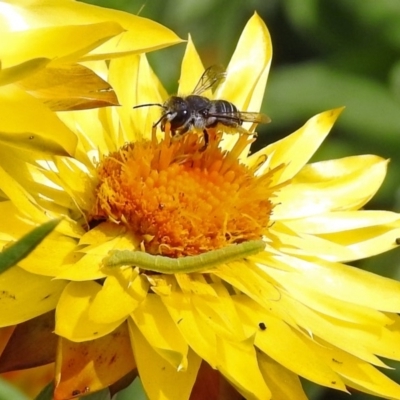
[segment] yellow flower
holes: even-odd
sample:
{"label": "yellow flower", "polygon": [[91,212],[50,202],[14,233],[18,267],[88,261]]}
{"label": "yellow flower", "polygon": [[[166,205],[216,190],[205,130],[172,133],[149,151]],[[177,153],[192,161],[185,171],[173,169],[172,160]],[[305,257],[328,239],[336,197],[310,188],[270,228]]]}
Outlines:
{"label": "yellow flower", "polygon": [[3,68],[15,68],[13,80],[17,80],[17,74],[28,73],[32,70],[23,71],[23,64],[44,58],[56,65],[93,60],[101,60],[113,58],[129,54],[137,54],[162,48],[168,45],[177,43],[181,41],[174,33],[165,27],[153,21],[121,11],[107,9],[70,0],[35,0],[28,2],[22,0],[0,1],[0,30],[3,39],[0,45],[0,52]]}
{"label": "yellow flower", "polygon": [[[249,156],[251,137],[243,134],[221,135],[219,128],[209,128],[210,142],[205,148],[202,134],[190,131],[175,141],[168,130],[152,134],[152,124],[160,118],[157,107],[132,109],[133,104],[162,103],[168,97],[142,54],[111,60],[107,78],[117,93],[122,107],[63,113],[60,117],[80,139],[75,155],[41,153],[34,162],[23,154],[19,158],[1,159],[0,188],[9,199],[0,203],[0,236],[4,245],[19,238],[35,224],[63,215],[63,223],[32,253],[17,266],[0,275],[0,326],[23,325],[28,333],[30,324],[50,327],[55,308],[55,332],[58,336],[55,399],[64,399],[110,386],[131,370],[137,370],[149,399],[213,398],[219,393],[230,399],[236,391],[248,399],[305,398],[298,376],[346,392],[347,387],[384,397],[400,399],[400,388],[374,367],[386,367],[380,357],[400,360],[400,283],[341,263],[375,255],[395,247],[400,233],[400,216],[393,212],[360,210],[377,191],[386,173],[387,161],[375,156],[363,156],[306,164],[329,132],[341,110],[333,110],[316,115],[295,133]],[[264,24],[256,14],[247,24],[227,70],[227,77],[211,97],[227,99],[241,110],[259,111],[271,60],[271,40]],[[158,274],[145,269],[104,267],[104,260],[112,250],[137,250],[183,258],[255,239],[265,240],[264,252],[211,268],[201,273]],[[191,93],[204,69],[190,40],[183,60],[179,93]]]}
{"label": "yellow flower", "polygon": [[[182,41],[168,29],[150,20],[119,11],[106,9],[69,0],[39,0],[29,1],[13,0],[0,3],[0,97],[0,137],[2,143],[6,142],[8,154],[13,149],[15,142],[29,150],[44,149],[61,154],[74,154],[77,139],[75,133],[68,129],[48,108],[55,110],[82,109],[119,104],[111,87],[90,69],[95,65],[104,64],[104,60],[131,54],[138,54],[168,46]],[[55,139],[54,131],[58,132],[59,137]],[[21,118],[21,110],[24,111],[25,118]]]}

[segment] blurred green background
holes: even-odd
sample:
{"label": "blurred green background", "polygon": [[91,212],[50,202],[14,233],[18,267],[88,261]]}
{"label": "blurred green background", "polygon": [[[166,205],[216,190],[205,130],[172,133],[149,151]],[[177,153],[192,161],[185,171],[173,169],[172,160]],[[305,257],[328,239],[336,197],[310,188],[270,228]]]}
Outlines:
{"label": "blurred green background", "polygon": [[[391,159],[387,179],[375,198],[369,203],[369,208],[400,211],[400,0],[192,0],[89,0],[93,4],[119,9],[150,18],[170,28],[184,39],[190,33],[206,66],[217,64],[227,65],[243,27],[255,10],[264,19],[271,33],[274,50],[274,56],[262,111],[272,117],[272,123],[259,127],[258,147],[274,141],[294,131],[312,116],[327,109],[347,106],[328,138],[314,158],[320,160],[359,154],[375,154]],[[148,55],[153,67],[170,93],[175,92],[184,48],[183,44]],[[400,280],[400,250],[395,250],[356,265]],[[352,396],[312,385],[305,381],[305,388],[311,400],[364,400],[377,398],[354,392]],[[118,400],[129,399],[144,399],[136,385],[118,396]],[[400,383],[400,367],[398,371],[388,371],[391,377]]]}
{"label": "blurred green background", "polygon": [[[170,28],[184,39],[190,33],[206,67],[215,64],[227,65],[242,30],[255,10],[266,23],[271,33],[274,50],[274,55],[268,84],[262,110],[272,118],[272,123],[258,128],[259,135],[258,146],[267,144],[293,132],[312,116],[325,110],[342,106],[346,108],[326,141],[315,156],[315,160],[337,158],[359,154],[376,154],[391,160],[386,180],[379,192],[371,202],[368,208],[400,211],[400,0],[181,0],[90,0],[89,3],[120,9],[152,19]],[[183,44],[148,55],[153,67],[170,93],[176,92],[181,62],[185,46]],[[357,266],[400,280],[400,251],[396,250],[360,263]],[[305,388],[311,400],[349,400],[349,395],[305,383]],[[352,392],[351,400],[375,399],[375,397]],[[400,383],[400,371],[390,371],[391,377]]]}

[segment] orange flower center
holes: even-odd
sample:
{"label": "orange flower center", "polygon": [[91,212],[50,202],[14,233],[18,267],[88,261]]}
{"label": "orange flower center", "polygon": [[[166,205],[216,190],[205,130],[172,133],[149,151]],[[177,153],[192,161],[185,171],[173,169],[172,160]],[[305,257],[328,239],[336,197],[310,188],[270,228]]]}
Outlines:
{"label": "orange flower center", "polygon": [[217,136],[205,148],[197,133],[189,133],[177,140],[173,140],[168,136],[160,142],[155,139],[127,144],[119,150],[104,158],[98,167],[99,184],[96,190],[96,202],[91,215],[92,220],[109,220],[126,225],[143,242],[147,252],[175,257],[199,254],[231,244],[259,238],[266,233],[272,209],[271,198],[273,191],[270,187],[272,173],[258,177],[254,175],[255,169],[250,169],[239,161],[239,156],[253,140],[244,134],[240,137],[231,151],[222,151],[219,146],[221,138]]}

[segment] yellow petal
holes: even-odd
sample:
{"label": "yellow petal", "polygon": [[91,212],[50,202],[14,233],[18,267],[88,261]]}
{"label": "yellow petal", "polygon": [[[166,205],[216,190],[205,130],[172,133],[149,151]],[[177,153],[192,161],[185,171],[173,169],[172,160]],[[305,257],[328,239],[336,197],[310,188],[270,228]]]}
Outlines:
{"label": "yellow petal", "polygon": [[[134,15],[115,10],[107,9],[107,12],[113,12],[113,17],[126,31],[119,36],[111,39],[91,52],[91,53],[82,59],[87,60],[94,60],[118,57],[130,54],[135,54],[157,50],[165,47],[183,42],[175,33],[162,25],[154,21]],[[103,8],[98,7],[100,20],[104,12]],[[88,10],[96,19],[95,13],[92,14],[92,10]],[[83,6],[90,6],[86,4]]]}
{"label": "yellow petal", "polygon": [[[313,288],[332,297],[377,310],[397,313],[400,309],[400,283],[394,280],[383,277],[351,266],[320,260],[316,262],[312,259],[308,261],[282,254],[277,257],[270,257],[266,262],[277,267],[282,263],[284,267],[291,266],[294,270],[291,272],[280,272],[274,268],[268,268],[268,272],[264,267],[260,265],[270,275],[284,285],[287,278],[289,282],[294,278],[305,287],[311,282],[314,282]],[[298,272],[293,275],[293,271]]]}
{"label": "yellow petal", "polygon": [[172,290],[175,285],[170,281],[173,279],[171,276],[163,275],[152,275],[154,276],[149,276],[147,277],[151,286],[151,290],[156,294],[162,297],[162,296],[166,296],[170,295]]}
{"label": "yellow petal", "polygon": [[178,274],[177,280],[181,288],[184,293],[193,294],[191,297],[192,304],[199,318],[203,318],[205,323],[209,324],[216,334],[230,340],[240,341],[246,338],[243,331],[241,321],[237,314],[233,303],[231,297],[226,288],[222,283],[215,283],[211,286],[201,275],[197,276],[194,274]]}
{"label": "yellow petal", "polygon": [[386,325],[386,326],[381,332],[381,336],[380,340],[381,344],[380,349],[380,356],[391,359],[398,360],[400,356],[399,352],[400,334],[400,317],[396,314],[386,314],[391,319],[391,323]]}
{"label": "yellow petal", "polygon": [[[77,143],[77,138],[57,117],[54,113],[37,100],[25,93],[14,85],[0,86],[0,133],[0,143],[4,142],[8,145],[11,143],[20,147],[28,149],[39,149],[54,154],[73,154]],[[21,118],[19,110],[24,109],[24,118]]]}
{"label": "yellow petal", "polygon": [[49,278],[29,273],[20,268],[15,266],[0,274],[0,307],[1,311],[0,318],[0,326],[4,326],[13,325],[31,319],[55,308],[61,293],[67,283],[63,281],[53,281]]}
{"label": "yellow petal", "polygon": [[[273,315],[284,320],[292,326],[301,326],[312,334],[320,335],[322,337],[339,346],[340,341],[347,342],[340,347],[342,347],[361,358],[377,365],[384,365],[378,358],[374,356],[374,353],[386,352],[386,346],[383,342],[378,340],[377,331],[382,328],[373,327],[372,332],[370,327],[356,325],[352,327],[351,324],[337,320],[333,321],[328,317],[323,318],[286,295],[285,292],[279,292],[277,287],[275,298],[270,292],[269,296],[263,296],[263,288],[256,287],[252,288],[248,283],[249,279],[245,275],[246,285],[233,279],[233,277],[227,275],[225,279],[247,295],[255,300],[261,305],[267,308]],[[279,271],[270,269],[271,274],[276,280]],[[307,278],[309,282],[320,282],[320,280]],[[318,286],[323,289],[325,285],[321,284]],[[281,279],[281,283],[284,287],[284,279]],[[217,274],[223,276],[220,272],[214,272]],[[281,274],[288,274],[286,271]],[[336,288],[336,292],[341,290]],[[219,266],[218,270],[223,269]],[[366,328],[366,332],[362,331]]]}
{"label": "yellow petal", "polygon": [[[269,309],[272,307],[281,305],[278,301],[282,295],[275,286],[275,282],[271,278],[252,263],[245,260],[241,262],[232,262],[228,264],[222,264],[213,270],[212,273],[224,281],[228,283],[254,300],[261,305]],[[287,312],[283,313],[287,318]]]}
{"label": "yellow petal", "polygon": [[81,110],[85,109],[119,105],[118,100],[114,91],[110,84],[103,80],[90,69],[79,64],[74,64],[62,65],[55,67],[44,68],[19,82],[19,86],[34,96],[39,99],[53,111],[60,111]]}
{"label": "yellow petal", "polygon": [[[106,41],[110,38],[123,32],[123,28],[119,24],[112,22],[104,22],[98,24],[46,27],[16,32],[2,32],[2,42],[4,45],[0,47],[0,56],[3,62],[4,67],[8,67],[23,63],[29,60],[43,57],[54,60],[52,64],[69,63],[75,62],[83,56]],[[81,40],[71,40],[71,37],[79,37]]]}
{"label": "yellow petal", "polygon": [[27,61],[13,66],[8,68],[0,68],[0,86],[12,83],[20,80],[25,78],[30,75],[35,73],[39,70],[43,69],[51,60],[47,58],[42,57],[40,58],[31,59]]}
{"label": "yellow petal", "polygon": [[18,211],[14,204],[10,201],[0,201],[0,215],[2,216],[0,219],[0,240],[5,244],[11,241],[15,241],[19,239],[33,229],[32,225],[26,223],[21,220],[21,218],[18,218]]}
{"label": "yellow petal", "polygon": [[318,352],[320,357],[331,363],[332,368],[340,375],[345,383],[351,387],[380,397],[384,396],[393,399],[400,399],[400,386],[375,368],[369,364],[321,340],[321,347],[314,342],[310,342],[310,346],[312,350]]}
{"label": "yellow petal", "polygon": [[354,210],[363,206],[374,195],[381,185],[386,173],[387,161],[377,156],[357,156],[337,160],[333,160],[307,165],[296,177],[291,184],[284,187],[276,194],[276,202],[280,205],[274,208],[273,218],[277,220],[299,218],[334,211]]}
{"label": "yellow petal", "polygon": [[294,219],[292,220],[286,219],[284,223],[292,230],[296,232],[300,232],[310,234],[316,234],[341,233],[344,231],[354,230],[367,227],[372,227],[380,225],[389,224],[400,220],[399,214],[389,211],[367,210],[359,210],[355,211],[341,211],[329,212],[319,215],[314,215],[299,219]]}
{"label": "yellow petal", "polygon": [[[301,233],[301,229],[292,229],[292,223],[287,221],[281,222],[277,221],[270,230],[270,233],[279,237],[280,243],[277,243],[276,249],[291,255],[296,255],[302,257],[312,256],[335,262],[347,262],[364,258],[385,252],[398,247],[395,240],[400,237],[400,233],[399,222],[385,225],[376,225],[369,227],[351,230],[345,230],[333,233],[323,234],[322,237]],[[355,220],[358,213],[362,214],[362,211],[352,211]],[[322,214],[320,219],[323,224],[325,214]],[[305,225],[308,218],[302,219]],[[331,218],[327,218],[326,222],[330,222]],[[295,223],[294,225],[304,225]],[[319,215],[314,218],[318,219]],[[321,230],[325,229],[321,226]]]}
{"label": "yellow petal", "polygon": [[101,271],[102,261],[105,255],[91,254],[86,254],[82,256],[82,253],[75,252],[72,256],[69,263],[64,264],[63,269],[54,277],[57,279],[66,279],[76,281],[84,281],[100,279],[106,277],[105,273]]}
{"label": "yellow petal", "polygon": [[[400,237],[399,224],[399,215],[395,212],[368,210],[360,210],[356,211],[337,211],[303,218],[284,221],[283,225],[279,222],[274,224],[273,229],[285,245],[289,254],[312,255],[338,262],[344,262],[367,257],[384,252],[396,247],[396,238]],[[285,227],[290,229],[291,235],[285,234]],[[323,235],[316,237],[310,235]]]}
{"label": "yellow petal", "polygon": [[281,244],[277,244],[276,249],[290,255],[293,255],[303,257],[309,256],[318,257],[332,261],[346,261],[354,259],[354,254],[351,249],[338,243],[333,240],[329,240],[316,236],[304,234],[289,229],[284,222],[277,221],[270,230],[270,233],[278,236]]}
{"label": "yellow petal", "polygon": [[267,27],[260,17],[255,13],[249,20],[244,29],[227,69],[227,74],[226,78],[216,90],[215,97],[228,100],[232,102],[242,111],[251,111],[258,112],[262,102],[272,56],[272,48],[271,39]]}
{"label": "yellow petal", "polygon": [[[84,233],[80,239],[79,244],[82,245],[99,245],[115,238],[124,234],[125,228],[113,223],[108,222],[104,222]],[[98,252],[97,252],[97,254],[103,254]]]}
{"label": "yellow petal", "polygon": [[273,143],[249,157],[249,163],[256,163],[260,156],[267,155],[269,162],[265,163],[265,168],[273,169],[284,163],[285,167],[277,182],[273,183],[281,183],[293,178],[304,166],[309,160],[329,133],[329,131],[344,108],[340,108],[324,112],[313,117],[306,122],[300,129],[283,139]]}
{"label": "yellow petal", "polygon": [[296,300],[282,295],[282,302],[286,303],[290,314],[297,324],[307,330],[310,334],[321,338],[339,348],[369,363],[383,367],[387,366],[376,356],[380,354],[382,347],[385,351],[386,345],[382,342],[381,335],[381,331],[385,328],[378,326],[367,326],[347,322],[332,318],[333,317],[323,316],[304,306]]}
{"label": "yellow petal", "polygon": [[[255,350],[252,344],[252,337],[249,341],[233,342],[220,338],[215,335],[214,331],[205,320],[196,317],[195,309],[191,306],[189,296],[174,292],[170,295],[162,298],[162,299],[174,321],[178,321],[178,327],[188,343],[194,350],[214,368],[218,368],[233,385],[243,394],[249,399],[256,398],[269,398],[270,393],[262,377],[257,365]],[[252,393],[248,392],[248,388],[252,388]]]}
{"label": "yellow petal", "polygon": [[[56,170],[51,172],[59,177],[59,183],[64,189],[70,200],[73,199],[77,209],[76,213],[79,215],[89,211],[94,199],[95,181],[94,176],[95,172],[91,165],[85,166],[74,158],[64,157],[60,157],[55,160]],[[71,204],[69,208],[74,208]],[[53,178],[56,183],[57,179]]]}
{"label": "yellow petal", "polygon": [[253,345],[253,337],[241,342],[232,342],[222,339],[217,336],[217,346],[218,362],[217,367],[223,374],[236,388],[245,398],[250,400],[267,399],[271,399],[271,394],[263,378],[258,365],[256,351]]}
{"label": "yellow petal", "polygon": [[176,274],[175,278],[179,286],[183,293],[188,294],[193,294],[210,299],[216,299],[218,296],[214,287],[208,283],[202,274]]}
{"label": "yellow petal", "polygon": [[388,161],[379,156],[371,155],[360,155],[358,156],[353,156],[308,164],[294,177],[293,182],[296,183],[311,184],[321,182],[326,182],[338,177],[345,177],[353,174],[358,173],[362,176],[363,171],[372,169],[370,177],[372,182],[371,185],[377,188],[367,194],[371,197],[374,195],[386,176]]}
{"label": "yellow petal", "polygon": [[[270,66],[272,57],[272,45],[270,36],[267,27],[260,17],[255,13],[246,24],[233,55],[228,66],[226,78],[215,91],[214,98],[227,100],[231,102],[241,111],[259,112],[263,99]],[[224,149],[232,149],[237,139],[237,135],[227,135],[223,143]],[[249,152],[249,146],[244,149],[240,158],[246,159]],[[250,123],[244,123],[244,129],[250,129]]]}
{"label": "yellow petal", "polygon": [[[54,190],[54,183],[49,181],[43,174],[41,168],[37,164],[44,161],[44,159],[48,159],[48,155],[44,155],[44,152],[29,150],[19,146],[17,141],[8,140],[5,134],[4,140],[2,144],[2,153],[1,164],[5,171],[10,173],[15,181],[22,185],[24,188],[34,196],[37,196],[37,192],[43,190],[43,186],[50,185]],[[60,198],[65,198],[65,194],[60,196]],[[15,168],[15,164],[19,166],[19,168]]]}
{"label": "yellow petal", "polygon": [[175,368],[155,351],[137,327],[133,321],[129,320],[129,329],[135,357],[139,372],[140,378],[147,396],[151,400],[189,399],[201,362],[201,358],[192,351],[188,352],[188,368],[184,371]]}
{"label": "yellow petal", "polygon": [[293,399],[300,400],[307,400],[307,397],[304,392],[298,375],[280,365],[263,353],[258,353],[257,357],[260,370],[271,392],[271,398],[277,400]]}
{"label": "yellow petal", "polygon": [[57,233],[52,233],[47,237],[23,260],[17,265],[29,272],[41,275],[50,276],[54,277],[60,273],[65,269],[63,263],[76,247],[76,240]]}
{"label": "yellow petal", "polygon": [[212,368],[216,368],[218,361],[216,350],[216,338],[213,329],[201,319],[196,316],[194,307],[191,305],[190,296],[177,292],[172,291],[168,296],[162,296],[161,298],[166,308],[188,344],[201,358],[208,362]]}
{"label": "yellow petal", "polygon": [[71,282],[67,285],[62,294],[57,305],[56,312],[56,322],[55,333],[65,338],[75,342],[80,342],[99,338],[106,335],[114,330],[123,322],[124,318],[108,323],[96,323],[89,318],[90,304],[101,289],[101,285],[93,281],[87,282]]}
{"label": "yellow petal", "polygon": [[[203,64],[197,51],[192,40],[190,34],[189,36],[181,66],[181,72],[179,81],[179,85],[178,94],[184,96],[191,95],[204,71]],[[211,97],[211,89],[201,94],[207,97]]]}
{"label": "yellow petal", "polygon": [[165,307],[158,296],[153,294],[149,294],[139,307],[134,310],[132,314],[132,318],[137,327],[153,349],[177,371],[186,371],[188,366],[188,346],[178,329],[175,323],[169,315]]}
{"label": "yellow petal", "polygon": [[80,244],[92,244],[84,247],[74,253],[75,259],[64,265],[64,269],[55,277],[58,279],[66,279],[80,281],[100,279],[106,277],[106,271],[102,271],[102,262],[104,257],[113,249],[131,249],[137,247],[132,236],[124,227],[114,225],[110,223],[102,223],[82,236]]}
{"label": "yellow petal", "polygon": [[400,399],[400,386],[395,382],[379,371],[368,364],[363,364],[355,374],[352,369],[351,373],[343,378],[347,385],[362,392],[381,398],[384,396],[391,399]]}
{"label": "yellow petal", "polygon": [[85,394],[106,388],[120,379],[133,370],[136,366],[133,357],[130,342],[129,333],[126,324],[123,324],[108,335],[98,339],[79,343],[72,342],[64,338],[59,338],[59,345],[57,350],[55,382],[54,400],[68,399],[74,397],[71,393]]}
{"label": "yellow petal", "polygon": [[391,226],[376,226],[354,231],[345,231],[340,234],[338,233],[331,235],[326,235],[327,239],[338,242],[348,247],[348,249],[352,252],[351,257],[337,261],[346,261],[356,260],[376,255],[398,247],[396,241],[400,236],[400,228]]}
{"label": "yellow petal", "polygon": [[[336,373],[317,355],[310,351],[308,344],[309,340],[303,335],[299,335],[283,321],[270,315],[258,305],[246,296],[235,296],[235,302],[243,322],[249,331],[255,333],[255,345],[262,351],[277,362],[282,365],[280,368],[288,370],[303,377],[321,385],[345,391],[345,387]],[[259,324],[264,323],[267,330],[260,330]],[[307,360],[307,368],[304,368],[304,360]],[[333,381],[337,383],[332,384]]]}
{"label": "yellow petal", "polygon": [[124,55],[130,52],[141,52],[153,50],[181,42],[179,38],[169,29],[153,21],[121,11],[96,6],[74,1],[62,0],[34,0],[27,7],[25,3],[8,5],[0,11],[0,26],[5,30],[24,30],[31,28],[55,27],[68,25],[73,26],[83,26],[103,23],[108,24],[115,23],[120,25],[125,32],[97,48],[85,58],[88,59],[98,59]]}
{"label": "yellow petal", "polygon": [[[115,151],[114,144],[111,146],[109,131],[105,130],[100,117],[102,113],[104,113],[103,109],[91,109],[87,110],[71,111],[67,113],[57,113],[58,116],[67,127],[78,134],[80,139],[79,145],[81,146],[80,151],[78,156],[80,161],[85,163],[86,167],[92,167],[93,162],[99,162],[102,154],[108,154],[109,151]],[[103,132],[104,134],[99,135],[99,132]]]}
{"label": "yellow petal", "polygon": [[127,141],[132,141],[141,139],[150,136],[153,124],[160,118],[161,112],[161,108],[156,106],[152,106],[135,109],[131,107],[143,104],[162,104],[166,98],[167,94],[161,83],[151,68],[145,55],[134,55],[112,60],[110,63],[109,74],[109,81],[117,93],[121,107],[115,110],[116,114],[111,114],[111,110],[107,110],[111,118],[115,117],[120,121],[118,126],[121,125],[121,132],[115,132],[114,143],[122,145]]}
{"label": "yellow petal", "polygon": [[[136,276],[132,276],[130,281],[122,281],[116,277],[108,276],[104,282],[103,286],[94,298],[89,307],[89,318],[96,323],[112,323],[127,317],[138,305],[146,297],[149,284],[142,276],[136,273]],[[119,307],[115,307],[117,303]]]}
{"label": "yellow petal", "polygon": [[[20,182],[31,194],[40,199],[40,204],[50,212],[50,215],[68,215],[77,219],[81,216],[82,212],[81,202],[78,195],[76,199],[71,197],[72,192],[68,188],[64,191],[60,190],[63,180],[56,168],[54,168],[53,163],[43,152],[26,151],[19,148],[14,149],[15,158],[11,157],[3,157],[5,169],[12,170],[12,174],[16,181]],[[80,222],[70,219],[64,219],[59,226],[57,230],[69,236],[78,238],[83,234],[84,230]],[[82,180],[87,183],[88,179],[83,179],[83,174],[81,169],[75,176],[79,175],[79,181]],[[14,160],[14,166],[17,159],[21,167],[17,170],[12,167]],[[38,159],[41,166],[32,164],[38,163]]]}
{"label": "yellow petal", "polygon": [[361,306],[341,300],[330,297],[322,288],[320,293],[310,285],[304,285],[304,281],[302,280],[298,283],[296,274],[288,274],[293,276],[285,280],[285,289],[297,300],[307,306],[323,314],[333,317],[365,326],[383,326],[391,323],[391,319],[385,316],[385,314],[374,309]]}

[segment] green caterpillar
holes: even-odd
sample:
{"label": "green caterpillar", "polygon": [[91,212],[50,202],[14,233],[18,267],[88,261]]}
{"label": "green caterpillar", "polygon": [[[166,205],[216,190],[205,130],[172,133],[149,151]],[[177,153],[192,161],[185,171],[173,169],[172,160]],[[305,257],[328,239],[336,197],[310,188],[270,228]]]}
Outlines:
{"label": "green caterpillar", "polygon": [[113,250],[110,254],[104,261],[104,267],[135,266],[142,269],[165,274],[186,273],[200,272],[214,267],[218,265],[238,260],[259,253],[265,249],[265,242],[262,240],[253,240],[232,245],[226,247],[197,255],[178,258],[173,258],[157,255],[152,255],[142,251],[120,250]]}

